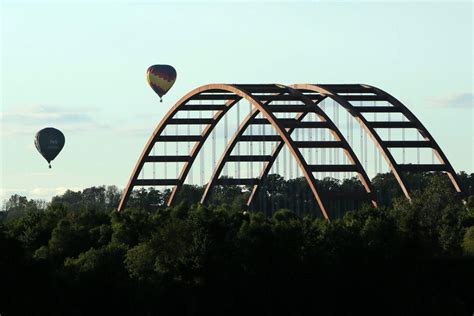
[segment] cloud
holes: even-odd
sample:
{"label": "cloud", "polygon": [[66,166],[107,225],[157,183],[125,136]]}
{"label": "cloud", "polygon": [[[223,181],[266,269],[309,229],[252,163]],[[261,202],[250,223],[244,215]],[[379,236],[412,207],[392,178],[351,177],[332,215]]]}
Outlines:
{"label": "cloud", "polygon": [[86,107],[65,107],[46,105],[36,105],[34,106],[28,106],[18,107],[11,111],[1,113],[2,124],[2,128],[0,132],[1,136],[26,135],[31,135],[32,131],[35,132],[39,129],[44,127],[53,126],[68,131],[80,131],[95,130],[109,127],[105,124],[102,124],[97,121],[92,114],[98,110]]}
{"label": "cloud", "polygon": [[472,108],[474,105],[474,94],[471,92],[467,92],[461,93],[454,94],[438,97],[431,98],[430,101],[437,106],[453,108]]}
{"label": "cloud", "polygon": [[29,107],[24,107],[14,112],[6,113],[4,117],[6,121],[21,121],[25,123],[34,123],[40,121],[46,121],[54,123],[61,122],[71,123],[82,122],[88,122],[92,120],[89,114],[85,113],[83,109],[77,109],[63,108],[55,106],[27,106]]}
{"label": "cloud", "polygon": [[[64,187],[57,187],[55,188],[35,188],[30,191],[30,196],[35,199],[40,198],[44,199],[45,198],[51,198],[51,197],[56,195],[60,195],[67,191],[68,189]],[[73,189],[69,189],[73,191],[75,190]]]}
{"label": "cloud", "polygon": [[30,190],[20,189],[0,188],[0,201],[4,201],[9,199],[11,195],[17,194],[22,196],[26,196],[29,199],[39,199],[43,200],[50,201],[52,197],[57,195],[61,195],[68,190],[79,191],[84,188],[75,188],[55,187],[51,188],[47,187],[37,187],[39,188],[34,188]]}

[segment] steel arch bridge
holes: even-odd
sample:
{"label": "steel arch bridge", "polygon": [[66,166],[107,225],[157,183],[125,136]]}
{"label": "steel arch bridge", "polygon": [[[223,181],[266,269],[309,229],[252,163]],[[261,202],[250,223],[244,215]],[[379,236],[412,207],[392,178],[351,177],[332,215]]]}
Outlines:
{"label": "steel arch bridge", "polygon": [[[244,185],[252,187],[247,203],[248,207],[253,204],[268,174],[284,146],[288,149],[304,176],[324,218],[329,219],[325,198],[321,193],[314,173],[323,172],[339,173],[344,172],[356,173],[364,188],[368,199],[377,208],[377,198],[366,170],[341,130],[319,104],[326,100],[331,100],[346,111],[359,125],[361,129],[370,137],[396,179],[406,198],[410,199],[410,189],[404,175],[407,172],[443,172],[447,174],[455,190],[461,193],[461,188],[454,169],[441,149],[429,132],[410,110],[394,97],[381,89],[366,84],[297,84],[290,86],[275,84],[210,84],[194,89],[184,96],[172,107],[155,129],[138,160],[120,200],[118,212],[124,209],[135,186],[173,186],[167,202],[168,206],[174,205],[196,158],[216,126],[239,101],[246,100],[251,106],[251,111],[241,122],[233,136],[229,140],[219,160],[216,164],[202,196],[201,203],[206,203],[209,199],[214,186]],[[391,152],[391,148],[427,148],[432,150],[440,163],[398,163]],[[179,162],[183,164],[177,178],[172,179],[156,177],[140,179],[139,176],[145,164],[159,162]],[[222,172],[228,162],[264,162],[258,177],[244,178],[234,178],[222,177]],[[319,149],[336,148],[342,150],[346,163],[325,164],[308,162],[302,153],[302,149],[313,150]],[[269,142],[273,144],[271,154],[248,155],[234,154],[234,149],[239,142]],[[152,150],[157,143],[194,143],[192,148],[187,155],[153,155]],[[422,137],[418,140],[384,140],[377,129],[415,129]],[[295,140],[292,135],[297,129],[323,129],[332,135],[333,140]],[[194,134],[189,133],[172,135],[164,132],[165,128],[175,125],[188,126],[198,125],[204,127],[200,133]],[[404,119],[400,121],[370,121],[366,113],[400,113]],[[255,135],[246,133],[251,125],[269,125],[275,133]],[[191,118],[189,113],[194,112],[212,111],[213,116],[209,118],[195,117]],[[188,113],[186,119],[179,116],[180,111]],[[309,113],[314,119],[308,121]],[[368,107],[366,102],[373,102]],[[377,103],[384,102],[382,106]]]}

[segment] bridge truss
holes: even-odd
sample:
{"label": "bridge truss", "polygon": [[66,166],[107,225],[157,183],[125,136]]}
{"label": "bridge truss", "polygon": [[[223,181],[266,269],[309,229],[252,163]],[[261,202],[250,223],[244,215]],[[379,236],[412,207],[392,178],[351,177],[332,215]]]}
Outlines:
{"label": "bridge truss", "polygon": [[[410,199],[410,190],[404,175],[408,172],[443,172],[447,174],[455,190],[461,192],[456,173],[443,152],[429,132],[410,110],[398,100],[383,90],[365,84],[299,84],[288,86],[277,84],[211,84],[194,89],[179,100],[159,123],[142,152],[122,196],[118,209],[123,211],[134,188],[141,186],[170,186],[172,190],[166,204],[170,206],[177,202],[178,194],[189,177],[191,168],[195,163],[206,142],[213,141],[212,155],[215,155],[215,128],[223,119],[226,131],[224,141],[226,145],[219,160],[213,161],[213,170],[206,184],[200,203],[208,203],[214,187],[231,185],[246,186],[251,188],[247,203],[249,207],[253,205],[268,175],[285,147],[306,180],[323,217],[329,219],[326,197],[321,192],[315,174],[356,174],[364,188],[367,200],[377,207],[377,198],[367,171],[367,144],[362,142],[369,136],[374,145],[374,153],[384,158],[389,169],[395,177],[406,198]],[[238,113],[236,129],[232,137],[227,137],[227,117],[230,110],[241,102],[249,103],[249,114],[241,121]],[[354,148],[353,127],[348,120],[345,129],[338,124],[339,108],[344,109],[361,130],[361,156],[356,155]],[[156,176],[155,168],[151,177],[140,177],[146,164],[164,163],[165,175]],[[240,163],[250,163],[261,162],[257,175],[244,177],[240,171]],[[430,149],[438,162],[420,163],[419,154],[420,149]],[[239,163],[234,177],[223,176],[223,172],[230,163]],[[406,149],[416,149],[418,158],[409,164],[405,160]],[[166,177],[167,163],[176,163],[177,177],[171,178]],[[335,155],[329,163],[318,155],[318,150],[328,150]],[[331,118],[324,106],[325,102],[332,102],[338,115]],[[396,147],[403,150],[403,158],[401,162],[394,157],[393,152]],[[252,151],[252,146],[258,144],[264,148],[272,148],[268,153],[261,149],[257,154]],[[390,136],[394,129],[401,131],[402,139],[392,140]],[[416,139],[406,140],[404,133],[409,130],[415,130]],[[163,155],[155,155],[156,144],[165,144]],[[172,154],[166,151],[166,144],[176,144],[176,151]],[[240,148],[244,142],[250,150],[242,154]],[[188,149],[186,154],[178,154],[178,147]],[[299,130],[306,130],[306,136],[298,136]],[[178,126],[187,130],[178,134]],[[388,139],[382,135],[382,131],[388,132]],[[204,118],[203,113],[211,114]],[[176,133],[171,134],[174,126]],[[336,156],[336,150],[342,154]],[[198,126],[197,130],[190,128]]]}

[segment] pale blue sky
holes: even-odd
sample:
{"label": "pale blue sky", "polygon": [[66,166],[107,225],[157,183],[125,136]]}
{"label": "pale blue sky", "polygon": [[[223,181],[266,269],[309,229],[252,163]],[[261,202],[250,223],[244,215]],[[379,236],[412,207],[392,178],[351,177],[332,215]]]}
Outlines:
{"label": "pale blue sky", "polygon": [[[138,157],[149,136],[166,111],[184,94],[197,86],[209,83],[366,83],[380,87],[396,96],[412,109],[437,140],[456,170],[474,171],[473,154],[473,2],[309,2],[227,2],[93,1],[3,1],[2,7],[1,51],[2,55],[1,116],[1,200],[16,192],[36,198],[48,198],[66,188],[79,189],[93,185],[114,184],[123,188]],[[67,144],[50,169],[34,148],[33,138],[36,131],[48,125],[64,130]],[[178,71],[178,80],[162,104],[146,83],[144,76],[147,67],[157,63],[173,64]]]}

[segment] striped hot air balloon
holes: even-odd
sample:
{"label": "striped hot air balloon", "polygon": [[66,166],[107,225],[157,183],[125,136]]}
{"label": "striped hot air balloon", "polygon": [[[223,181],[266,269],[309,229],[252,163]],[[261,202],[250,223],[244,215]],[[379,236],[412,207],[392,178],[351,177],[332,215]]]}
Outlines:
{"label": "striped hot air balloon", "polygon": [[161,102],[162,100],[162,96],[166,94],[173,85],[176,80],[177,75],[176,71],[172,66],[168,65],[153,65],[148,68],[147,73],[147,80],[152,89],[159,95]]}

